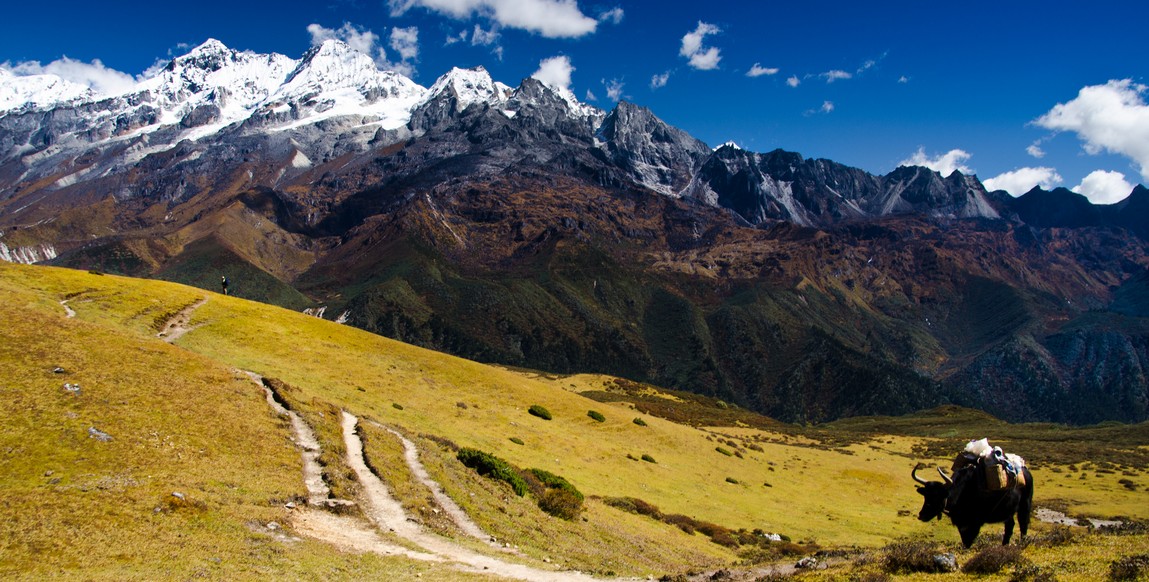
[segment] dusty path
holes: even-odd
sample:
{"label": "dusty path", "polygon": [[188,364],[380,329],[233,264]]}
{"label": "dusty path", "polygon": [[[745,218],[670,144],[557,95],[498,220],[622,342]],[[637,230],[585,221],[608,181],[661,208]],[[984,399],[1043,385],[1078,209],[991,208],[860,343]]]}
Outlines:
{"label": "dusty path", "polygon": [[276,398],[273,392],[264,382],[261,376],[252,372],[243,372],[264,390],[266,400],[271,408],[279,415],[287,417],[291,424],[295,444],[300,448],[303,461],[303,472],[305,485],[308,491],[308,504],[317,506],[325,505],[330,495],[330,491],[322,477],[322,469],[318,461],[321,451],[319,442],[313,431],[299,415],[283,406]]}
{"label": "dusty path", "polygon": [[74,318],[76,315],[76,311],[68,305],[69,298],[64,300],[60,301],[60,305],[62,305],[65,311],[67,318]]}
{"label": "dusty path", "polygon": [[363,456],[362,442],[356,432],[357,418],[344,410],[342,423],[348,463],[355,472],[364,494],[363,511],[376,526],[385,531],[390,531],[428,551],[486,573],[508,578],[544,582],[587,581],[595,579],[580,572],[565,572],[544,570],[507,562],[494,557],[479,554],[439,536],[426,532],[415,522],[408,520],[400,503],[391,496],[386,486],[367,466]]}
{"label": "dusty path", "polygon": [[492,539],[490,535],[483,531],[445,492],[439,484],[431,478],[425,467],[419,459],[418,451],[414,443],[398,432],[393,429],[372,421],[374,425],[386,430],[398,438],[403,445],[405,461],[409,469],[417,480],[431,491],[432,495],[436,502],[463,533],[490,544],[494,547],[500,547]]}
{"label": "dusty path", "polygon": [[197,309],[203,305],[208,301],[208,297],[204,296],[201,300],[183,309],[177,313],[165,323],[162,329],[156,335],[168,343],[172,343],[194,328],[189,327],[192,313]]}

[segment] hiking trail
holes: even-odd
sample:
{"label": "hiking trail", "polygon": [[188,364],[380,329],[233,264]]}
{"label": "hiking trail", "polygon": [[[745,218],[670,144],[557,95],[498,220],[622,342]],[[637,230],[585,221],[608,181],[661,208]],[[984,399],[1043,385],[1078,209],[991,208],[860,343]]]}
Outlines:
{"label": "hiking trail", "polygon": [[208,297],[205,296],[199,301],[184,308],[167,320],[163,325],[162,330],[155,335],[168,343],[173,343],[194,328],[189,326],[193,312],[208,301]]}

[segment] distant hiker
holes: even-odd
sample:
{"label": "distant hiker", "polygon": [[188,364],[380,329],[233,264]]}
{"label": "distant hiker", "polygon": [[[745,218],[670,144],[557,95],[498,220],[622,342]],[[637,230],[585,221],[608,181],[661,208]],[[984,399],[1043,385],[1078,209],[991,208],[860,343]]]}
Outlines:
{"label": "distant hiker", "polygon": [[221,276],[221,281],[222,291],[225,295],[229,295],[228,288],[228,280],[226,276]]}

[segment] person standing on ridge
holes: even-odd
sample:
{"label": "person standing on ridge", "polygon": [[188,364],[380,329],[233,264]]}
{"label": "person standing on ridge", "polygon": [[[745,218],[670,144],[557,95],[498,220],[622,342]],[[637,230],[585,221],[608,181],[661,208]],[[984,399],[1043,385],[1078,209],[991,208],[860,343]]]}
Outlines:
{"label": "person standing on ridge", "polygon": [[226,276],[221,276],[221,282],[222,290],[223,294],[227,295],[229,294],[228,289],[228,280]]}

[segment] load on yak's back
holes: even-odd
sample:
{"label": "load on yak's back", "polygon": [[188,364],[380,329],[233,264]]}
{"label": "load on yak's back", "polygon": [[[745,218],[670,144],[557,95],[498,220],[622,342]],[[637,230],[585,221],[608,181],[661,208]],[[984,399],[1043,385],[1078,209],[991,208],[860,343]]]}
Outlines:
{"label": "load on yak's back", "polygon": [[1000,447],[992,447],[986,438],[970,442],[962,452],[957,455],[951,468],[952,478],[941,467],[937,468],[943,482],[927,481],[915,474],[921,465],[916,466],[910,475],[921,486],[916,489],[925,499],[918,516],[923,522],[948,515],[959,531],[964,547],[970,547],[978,535],[982,526],[987,523],[1004,523],[1003,545],[1008,544],[1013,532],[1015,515],[1023,538],[1027,532],[1032,504],[1034,486],[1032,475],[1021,457],[1003,452]]}
{"label": "load on yak's back", "polygon": [[964,467],[980,465],[983,473],[987,490],[992,491],[998,491],[1016,487],[1023,487],[1026,483],[1025,476],[1027,472],[1021,470],[1027,466],[1025,460],[1020,456],[1010,453],[1004,453],[1000,447],[990,445],[987,438],[970,441],[962,452],[956,456],[951,469],[951,474],[955,474]]}

